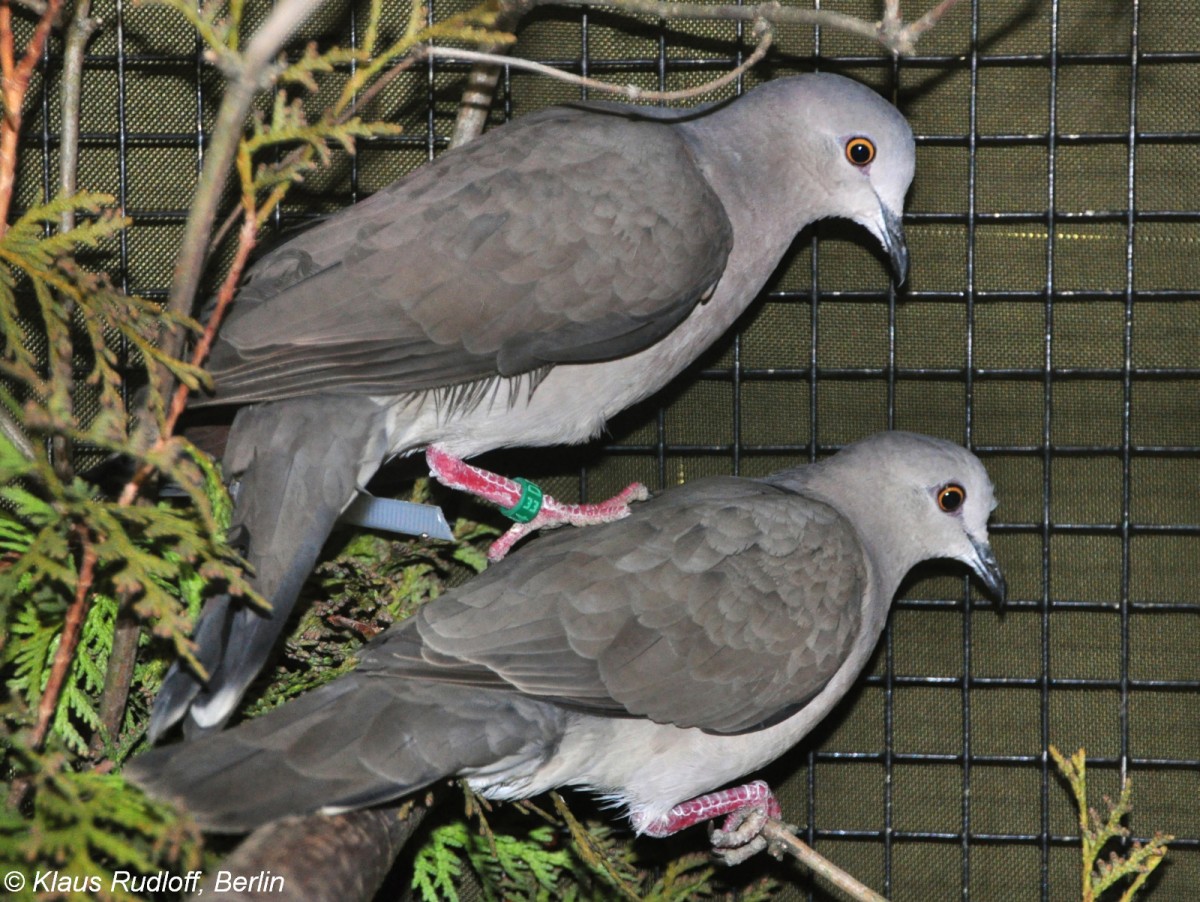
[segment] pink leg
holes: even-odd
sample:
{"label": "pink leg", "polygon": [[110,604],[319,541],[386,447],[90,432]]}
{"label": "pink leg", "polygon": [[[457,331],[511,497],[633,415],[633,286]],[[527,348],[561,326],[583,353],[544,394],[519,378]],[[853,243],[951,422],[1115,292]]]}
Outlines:
{"label": "pink leg", "polygon": [[677,805],[661,818],[642,827],[642,832],[652,837],[664,837],[696,824],[729,814],[724,827],[726,831],[732,830],[739,814],[748,809],[763,808],[767,817],[778,818],[782,815],[780,806],[767,784],[762,781],[754,781],[748,784],[704,795]]}
{"label": "pink leg", "polygon": [[[548,495],[541,496],[540,508],[528,522],[517,522],[489,548],[488,556],[493,562],[502,559],[516,542],[533,531],[567,524],[581,526],[610,522],[628,516],[630,502],[648,499],[649,491],[639,483],[633,483],[613,498],[594,504],[564,504]],[[523,484],[466,463],[432,444],[426,450],[426,461],[433,476],[448,487],[464,491],[511,510],[521,504],[526,491]]]}

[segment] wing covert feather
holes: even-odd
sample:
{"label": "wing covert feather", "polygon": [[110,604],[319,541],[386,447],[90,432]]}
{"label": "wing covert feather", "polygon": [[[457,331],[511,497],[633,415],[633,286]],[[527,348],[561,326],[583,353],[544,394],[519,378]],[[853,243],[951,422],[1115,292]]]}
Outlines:
{"label": "wing covert feather", "polygon": [[550,365],[611,359],[643,350],[673,330],[720,278],[732,244],[732,229],[723,207],[696,166],[680,134],[665,123],[566,107],[528,116],[456,150],[288,242],[256,264],[222,328],[209,363],[218,390],[210,403],[274,400],[326,390],[344,393],[405,393],[499,376],[512,377]]}

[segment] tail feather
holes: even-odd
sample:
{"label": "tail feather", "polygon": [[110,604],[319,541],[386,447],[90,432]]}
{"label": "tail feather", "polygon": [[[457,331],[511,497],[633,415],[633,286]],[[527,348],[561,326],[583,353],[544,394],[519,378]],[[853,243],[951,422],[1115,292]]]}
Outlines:
{"label": "tail feather", "polygon": [[243,693],[268,660],[294,607],[298,595],[341,511],[353,498],[358,486],[373,474],[387,450],[383,410],[370,398],[307,398],[243,408],[234,421],[224,461],[226,475],[234,484],[233,528],[247,538],[246,558],[253,569],[252,584],[272,605],[269,613],[226,595],[209,599],[194,636],[198,659],[207,673],[206,681],[178,661],[169,672],[154,706],[149,733],[153,740],[186,715],[185,731],[190,737],[224,725]]}
{"label": "tail feather", "polygon": [[567,715],[556,706],[505,690],[487,690],[352,673],[249,722],[187,742],[154,749],[131,761],[124,774],[152,795],[180,802],[206,830],[240,833],[287,815],[362,807],[399,798],[444,777],[504,762],[513,773],[526,774],[544,762],[558,745]]}

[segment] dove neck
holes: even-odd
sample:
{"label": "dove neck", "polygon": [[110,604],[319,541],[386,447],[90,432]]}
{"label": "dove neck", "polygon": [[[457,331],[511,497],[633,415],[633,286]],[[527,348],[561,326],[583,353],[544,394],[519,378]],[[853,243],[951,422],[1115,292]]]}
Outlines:
{"label": "dove neck", "polygon": [[834,199],[815,162],[829,155],[820,129],[811,128],[805,121],[807,110],[788,106],[785,119],[769,83],[708,115],[680,124],[694,158],[717,192],[735,226],[735,234],[753,235],[755,243],[786,249],[803,226],[836,213]]}
{"label": "dove neck", "polygon": [[897,531],[905,526],[897,523],[894,512],[880,503],[877,492],[869,485],[845,472],[839,458],[835,457],[786,472],[778,481],[786,487],[825,502],[845,517],[858,533],[871,564],[875,583],[881,595],[889,604],[907,573],[924,558],[917,550],[918,544],[908,540],[908,536]]}

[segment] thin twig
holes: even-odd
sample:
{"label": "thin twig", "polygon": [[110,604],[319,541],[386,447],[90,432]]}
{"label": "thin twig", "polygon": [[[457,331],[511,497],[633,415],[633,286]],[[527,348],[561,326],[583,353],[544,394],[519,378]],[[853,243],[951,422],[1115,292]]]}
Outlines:
{"label": "thin twig", "polygon": [[33,446],[18,423],[9,413],[7,409],[0,407],[0,433],[28,460],[33,460],[35,455]]}
{"label": "thin twig", "polygon": [[906,27],[908,37],[914,44],[919,37],[936,25],[960,0],[943,0],[939,5],[926,13],[919,19]]}
{"label": "thin twig", "polygon": [[52,26],[58,16],[63,0],[49,0],[36,25],[20,61],[16,63],[10,0],[0,0],[0,71],[4,109],[4,114],[0,122],[0,237],[8,229],[7,221],[12,199],[17,161],[17,147],[22,118],[22,110],[31,76],[44,50]]}
{"label": "thin twig", "polygon": [[666,20],[691,19],[744,21],[763,20],[775,25],[820,26],[858,35],[881,44],[892,53],[902,55],[913,53],[918,37],[933,26],[959,0],[945,0],[916,23],[905,25],[900,15],[898,0],[885,0],[884,20],[873,22],[824,9],[805,9],[781,6],[777,1],[753,6],[721,5],[707,5],[639,0],[546,0],[538,5],[586,6],[591,9],[607,9]]}
{"label": "thin twig", "polygon": [[[79,139],[79,124],[83,63],[86,44],[100,22],[90,17],[90,0],[79,0],[66,41],[60,96],[61,115],[60,144],[60,188],[64,198],[76,194]],[[70,481],[74,474],[73,451],[72,443],[66,435],[56,433],[51,440],[53,464],[59,479],[65,483]],[[65,391],[63,400],[66,406],[61,415],[68,419],[73,417],[74,377],[70,349],[61,349],[67,356],[61,374],[70,387]],[[68,205],[61,214],[60,227],[63,232],[73,230],[76,222],[75,209]],[[73,314],[74,304],[70,299],[64,299],[64,318],[69,320]]]}
{"label": "thin twig", "polygon": [[783,7],[777,1],[750,6],[727,4],[710,6],[690,3],[656,2],[652,0],[547,0],[547,3],[572,7],[586,6],[592,9],[609,9],[620,12],[648,16],[664,20],[691,19],[739,21],[764,20],[774,24],[829,27],[855,34],[876,41],[880,40],[880,23],[874,23],[834,11]]}
{"label": "thin twig", "polygon": [[73,528],[81,547],[81,561],[74,600],[67,610],[61,634],[46,687],[39,701],[37,720],[30,738],[31,747],[39,751],[45,742],[68,672],[73,661],[74,653],[86,614],[91,586],[94,578],[97,556],[88,528],[80,523]]}
{"label": "thin twig", "polygon": [[587,77],[581,76],[528,60],[469,50],[428,46],[420,51],[421,55],[434,58],[500,65],[509,65],[514,68],[545,74],[567,83],[615,94],[621,94],[633,100],[658,101],[676,101],[688,99],[716,90],[735,80],[759,62],[766,54],[772,42],[772,34],[769,27],[762,29],[759,42],[752,54],[740,65],[717,78],[696,87],[682,90],[662,92],[645,90],[635,85],[618,85]]}
{"label": "thin twig", "polygon": [[762,832],[763,837],[771,844],[782,848],[824,880],[842,891],[858,902],[887,902],[886,898],[872,890],[804,843],[779,820],[772,818],[767,820]]}
{"label": "thin twig", "polygon": [[128,598],[122,597],[119,604],[105,676],[104,685],[99,704],[100,728],[93,734],[89,747],[91,754],[98,757],[104,752],[107,743],[115,743],[121,731],[135,670],[137,650],[141,635],[141,623],[129,610]]}

